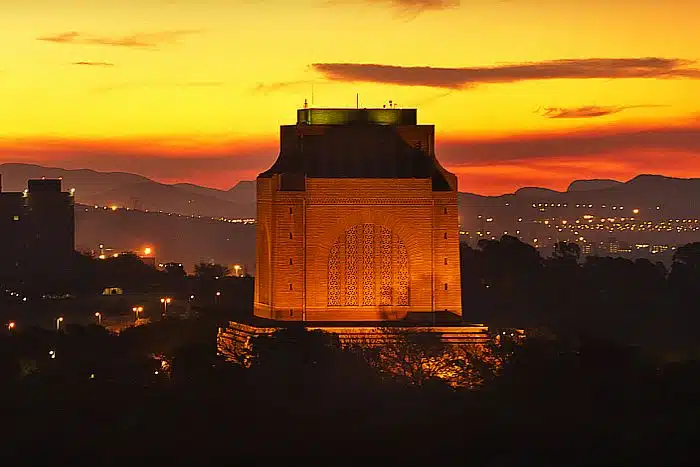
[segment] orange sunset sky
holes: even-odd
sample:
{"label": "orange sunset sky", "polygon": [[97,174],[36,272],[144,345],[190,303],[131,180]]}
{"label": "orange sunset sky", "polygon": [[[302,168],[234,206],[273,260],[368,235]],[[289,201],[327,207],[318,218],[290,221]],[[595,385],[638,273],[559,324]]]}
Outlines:
{"label": "orange sunset sky", "polygon": [[380,106],[391,99],[401,106],[418,108],[419,122],[436,124],[438,159],[460,177],[460,191],[499,195],[532,184],[562,190],[575,178],[614,178],[623,181],[643,172],[685,177],[700,176],[700,62],[700,1],[694,0],[133,0],[0,0],[0,162],[23,162],[69,168],[128,171],[166,182],[185,181],[224,189],[269,167],[277,155],[279,125],[295,122],[295,111],[313,91],[315,107],[354,106],[357,92],[362,106]]}

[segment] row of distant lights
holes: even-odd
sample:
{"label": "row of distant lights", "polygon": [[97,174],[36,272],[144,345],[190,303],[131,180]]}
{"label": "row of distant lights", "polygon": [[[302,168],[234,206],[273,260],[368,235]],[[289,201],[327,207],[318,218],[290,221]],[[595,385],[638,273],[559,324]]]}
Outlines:
{"label": "row of distant lights", "polygon": [[[568,203],[533,203],[531,206],[534,208],[549,207],[568,207]],[[594,204],[576,204],[575,207],[578,208],[593,208]],[[614,210],[623,210],[625,206],[610,206]],[[608,205],[604,204],[600,208],[608,208]],[[656,206],[656,210],[660,210],[661,206]],[[639,213],[639,209],[634,209],[635,213]]]}
{"label": "row of distant lights", "polygon": [[[139,318],[139,314],[144,311],[144,307],[141,305],[137,305],[131,308],[135,315],[137,320]],[[59,316],[61,317],[57,317],[55,321],[57,330],[60,330],[61,325],[65,320],[63,316]],[[170,297],[164,297],[159,300],[166,307],[174,300]],[[16,329],[17,325],[16,321],[11,321],[7,323],[7,330],[12,331]],[[99,325],[102,321],[102,314],[99,312],[95,312],[94,315]],[[214,295],[218,298],[222,295],[221,291],[217,291]],[[190,295],[189,300],[191,301],[195,299],[195,295]],[[15,294],[14,292],[11,292],[11,296]],[[26,297],[24,299],[26,302]]]}
{"label": "row of distant lights", "polygon": [[25,296],[20,296],[22,295],[18,292],[15,292],[8,289],[6,289],[5,292],[11,296],[17,297],[18,299],[21,298],[23,302],[26,302],[27,301],[27,297]]}
{"label": "row of distant lights", "polygon": [[[214,217],[208,217],[209,219],[223,222],[234,223],[251,224],[255,224],[255,218],[236,218]],[[94,209],[98,209],[116,211],[120,209],[124,209],[127,211],[133,210],[127,207],[121,208],[116,205],[105,206],[93,205]],[[171,213],[167,213],[168,217],[174,215],[180,217],[202,218],[202,215],[194,215],[188,216],[177,213]],[[144,212],[148,213],[150,212],[147,208]],[[164,213],[161,209],[157,213]],[[90,211],[86,207],[85,212]]]}

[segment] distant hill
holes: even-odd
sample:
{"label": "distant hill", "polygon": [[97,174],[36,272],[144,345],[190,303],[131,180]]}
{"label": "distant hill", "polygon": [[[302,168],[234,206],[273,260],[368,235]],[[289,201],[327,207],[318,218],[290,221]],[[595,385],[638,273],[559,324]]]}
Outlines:
{"label": "distant hill", "polygon": [[244,183],[240,184],[228,191],[217,190],[190,184],[179,184],[173,185],[163,184],[138,175],[118,172],[99,172],[87,169],[79,169],[71,170],[27,164],[0,164],[4,191],[23,191],[29,178],[62,178],[64,189],[76,188],[76,202],[92,205],[115,205],[132,209],[168,212],[216,217],[239,218],[249,218],[255,215],[254,189],[251,203],[250,188]]}
{"label": "distant hill", "polygon": [[538,199],[539,198],[546,198],[561,193],[554,190],[549,189],[545,188],[535,187],[525,187],[518,189],[515,193],[516,195],[522,197]]}
{"label": "distant hill", "polygon": [[[640,175],[624,183],[611,180],[580,180],[573,183],[566,192],[534,188],[523,188],[512,194],[497,196],[483,196],[466,193],[459,193],[460,223],[462,230],[476,237],[498,238],[505,233],[522,237],[526,241],[533,242],[535,238],[548,245],[559,240],[576,241],[582,236],[588,241],[605,241],[612,237],[629,242],[676,245],[700,241],[700,230],[695,230],[700,224],[700,180],[675,178],[656,175]],[[664,222],[677,219],[688,228],[679,230],[675,228],[640,229],[627,229],[611,233],[606,230],[587,226],[564,233],[553,227],[552,223],[544,225],[542,219],[571,222],[580,221],[585,214],[598,218],[615,218],[622,222],[622,218],[635,218],[635,222],[648,221],[659,227]]]}
{"label": "distant hill", "polygon": [[567,192],[582,191],[588,191],[602,189],[613,188],[623,183],[621,182],[610,179],[597,179],[593,180],[577,180],[572,182],[567,188]]}
{"label": "distant hill", "polygon": [[[576,219],[585,214],[603,217],[631,217],[635,208],[639,210],[636,218],[647,220],[674,219],[700,219],[700,179],[684,179],[644,174],[622,183],[614,180],[579,180],[572,182],[565,192],[535,187],[524,187],[514,193],[497,196],[485,196],[469,193],[459,193],[460,224],[466,232],[484,231],[497,238],[505,232],[518,233],[526,240],[546,234],[539,230],[534,220],[545,218]],[[75,188],[78,203],[103,206],[114,204],[132,209],[208,217],[251,218],[255,216],[256,185],[254,181],[241,181],[228,190],[219,190],[186,183],[170,185],[157,182],[138,175],[118,172],[99,172],[87,169],[69,170],[26,164],[0,164],[4,191],[20,191],[24,189],[28,178],[63,178],[65,189]],[[120,225],[108,223],[109,227],[95,226],[94,232],[83,227],[78,233],[80,242],[90,231],[89,243],[121,234]],[[203,234],[190,237],[193,244],[224,248],[216,238],[208,236],[209,228],[190,217],[182,225],[199,225]],[[683,236],[670,231],[654,233],[655,237],[674,244],[684,241],[698,241],[700,236],[694,233]],[[185,243],[173,243],[172,257],[185,256],[189,258],[192,253]],[[150,225],[161,217],[143,216],[139,220],[145,229],[162,232],[162,228]],[[252,237],[237,247],[254,250]],[[624,234],[635,238],[645,235],[638,232],[628,232]],[[112,221],[115,217],[104,218],[99,216],[100,222]],[[603,234],[587,231],[587,237]],[[221,228],[231,228],[233,224],[222,224]],[[235,248],[232,255],[239,255]]]}

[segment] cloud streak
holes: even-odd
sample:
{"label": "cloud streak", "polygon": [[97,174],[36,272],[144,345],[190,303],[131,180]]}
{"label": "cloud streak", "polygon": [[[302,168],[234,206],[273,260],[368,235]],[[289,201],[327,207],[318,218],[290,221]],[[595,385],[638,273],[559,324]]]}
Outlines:
{"label": "cloud streak", "polygon": [[97,67],[111,67],[115,66],[115,64],[108,62],[83,61],[78,61],[80,62],[73,62],[72,65],[80,66]]}
{"label": "cloud streak", "polygon": [[695,67],[695,61],[672,58],[647,57],[649,58],[602,58],[568,59],[500,65],[485,67],[444,68],[426,67],[410,67],[376,64],[346,63],[315,63],[310,66],[331,81],[364,82],[409,86],[421,86],[454,89],[468,89],[481,84],[508,83],[536,80],[565,79],[591,79],[644,78],[669,79],[673,78],[700,79],[700,68]]}
{"label": "cloud streak", "polygon": [[273,92],[286,91],[292,89],[297,89],[301,87],[310,86],[315,83],[311,81],[303,80],[299,80],[295,81],[285,81],[266,83],[258,83],[252,91],[256,93],[268,94]]}
{"label": "cloud streak", "polygon": [[388,5],[403,12],[410,14],[417,14],[432,10],[442,10],[457,7],[461,4],[459,0],[363,0],[367,3]]}
{"label": "cloud streak", "polygon": [[602,129],[579,132],[513,136],[494,139],[475,140],[455,138],[451,139],[441,138],[436,145],[437,155],[442,164],[458,176],[461,191],[493,195],[513,192],[522,186],[540,186],[563,191],[572,180],[583,178],[612,178],[622,180],[629,179],[641,173],[654,173],[678,177],[700,177],[700,119],[683,126],[676,127],[668,126],[608,129]]}
{"label": "cloud streak", "polygon": [[586,118],[590,118],[601,117],[619,113],[626,110],[641,108],[649,108],[664,107],[660,105],[631,105],[629,106],[586,106],[571,108],[565,108],[549,107],[538,111],[543,117],[553,119]]}
{"label": "cloud streak", "polygon": [[649,151],[672,154],[676,152],[695,153],[700,167],[700,120],[682,126],[672,127],[660,127],[601,129],[579,132],[546,134],[533,136],[527,135],[485,140],[461,140],[457,139],[443,140],[439,156],[447,165],[462,166],[519,162],[552,159],[564,157],[586,158],[591,161],[598,157],[611,157],[618,153],[630,151]]}
{"label": "cloud streak", "polygon": [[163,45],[173,44],[178,42],[185,36],[200,32],[196,30],[170,30],[172,31],[144,32],[121,36],[95,36],[74,31],[71,31],[53,35],[39,37],[37,40],[48,42],[63,44],[97,45],[143,49],[155,49]]}

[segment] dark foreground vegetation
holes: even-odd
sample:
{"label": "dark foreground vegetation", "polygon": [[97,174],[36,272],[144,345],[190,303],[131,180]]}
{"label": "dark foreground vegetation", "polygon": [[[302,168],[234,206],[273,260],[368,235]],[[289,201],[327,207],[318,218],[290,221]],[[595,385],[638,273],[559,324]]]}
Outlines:
{"label": "dark foreground vegetation", "polygon": [[434,377],[414,381],[386,378],[352,349],[342,350],[333,337],[291,329],[254,343],[255,362],[248,370],[222,361],[216,357],[214,327],[203,319],[195,321],[165,321],[111,335],[99,327],[69,328],[65,332],[27,331],[1,339],[2,371],[3,457],[55,459],[59,456],[86,456],[94,463],[124,456],[163,456],[188,463],[224,457],[235,461],[256,456],[332,456],[331,462],[374,455],[388,460],[448,459],[471,465],[669,465],[693,458],[698,437],[700,370],[697,362],[663,362],[631,349],[593,341],[578,343],[534,338],[511,348],[503,366],[494,374],[491,367],[482,368],[483,383],[477,388],[453,389]]}
{"label": "dark foreground vegetation", "polygon": [[[417,338],[391,357],[407,371],[397,376],[376,363],[377,352],[342,346],[334,336],[291,328],[253,342],[251,367],[241,368],[217,357],[216,334],[220,319],[214,307],[195,320],[164,320],[111,335],[99,326],[71,327],[59,332],[34,329],[7,330],[0,340],[0,398],[3,430],[1,458],[54,460],[66,456],[87,457],[92,465],[124,456],[157,457],[194,465],[226,457],[232,466],[254,457],[322,457],[325,464],[351,460],[373,465],[377,460],[423,464],[448,460],[454,465],[692,465],[696,460],[700,435],[700,366],[697,356],[700,271],[700,244],[680,248],[670,272],[651,262],[593,258],[581,261],[574,247],[562,243],[553,258],[542,259],[536,251],[505,237],[475,250],[463,248],[464,307],[467,318],[493,324],[494,338],[485,351],[467,354],[464,370],[475,384],[454,388],[414,361],[439,354],[438,343]],[[527,339],[513,341],[496,326],[525,327]]]}

